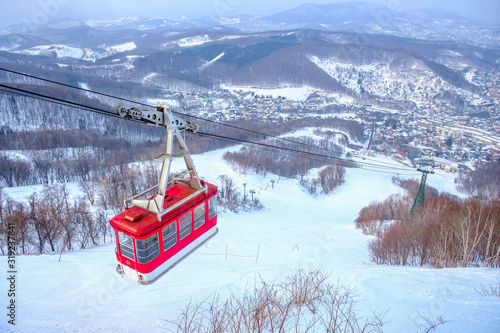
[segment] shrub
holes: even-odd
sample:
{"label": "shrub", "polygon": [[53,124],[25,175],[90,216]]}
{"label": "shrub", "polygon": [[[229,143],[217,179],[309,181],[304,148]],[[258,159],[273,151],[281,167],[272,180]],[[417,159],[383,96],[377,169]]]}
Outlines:
{"label": "shrub", "polygon": [[172,332],[228,332],[232,333],[245,332],[343,332],[382,332],[384,312],[375,313],[370,317],[360,317],[355,310],[357,296],[352,289],[328,283],[329,275],[319,270],[304,271],[299,269],[292,275],[286,278],[281,282],[266,282],[261,279],[255,281],[253,287],[247,287],[243,295],[239,298],[232,291],[225,301],[217,292],[199,303],[191,301],[186,305],[177,319],[173,321],[167,320],[173,327]]}
{"label": "shrub", "polygon": [[[468,267],[473,266],[500,267],[500,200],[485,201],[475,198],[464,201],[454,200],[447,195],[427,199],[423,207],[410,214],[409,210],[411,202],[402,198],[390,198],[382,203],[372,203],[360,211],[356,224],[365,233],[378,236],[368,244],[371,260],[378,264],[405,265],[424,265],[429,264],[437,268],[446,267]],[[394,213],[393,207],[397,208],[398,213]],[[386,222],[392,220],[391,224]]]}

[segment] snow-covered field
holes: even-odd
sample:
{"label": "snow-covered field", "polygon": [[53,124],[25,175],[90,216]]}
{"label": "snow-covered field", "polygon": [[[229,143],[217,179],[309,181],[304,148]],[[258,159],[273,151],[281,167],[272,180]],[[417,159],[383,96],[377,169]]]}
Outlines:
{"label": "snow-covered field", "polygon": [[183,38],[178,40],[177,43],[179,47],[190,47],[202,45],[211,41],[211,38],[207,35],[202,35],[200,36],[189,37]]}
{"label": "snow-covered field", "polygon": [[308,87],[303,87],[299,88],[291,87],[271,89],[236,86],[221,86],[222,89],[226,89],[232,92],[237,91],[249,92],[253,92],[258,95],[263,95],[267,96],[270,95],[274,98],[281,96],[292,100],[303,101],[307,100],[312,91],[312,89]]}
{"label": "snow-covered field", "polygon": [[50,56],[54,54],[59,58],[72,58],[81,59],[85,56],[85,52],[82,48],[73,47],[65,45],[41,45],[32,48],[16,52],[19,53],[29,55],[37,55]]}
{"label": "snow-covered field", "polygon": [[[59,263],[59,254],[18,257],[17,312],[16,327],[9,325],[5,316],[0,320],[0,332],[164,332],[172,326],[165,320],[175,320],[184,306],[191,300],[202,301],[215,291],[227,296],[228,288],[238,295],[260,275],[264,280],[272,281],[289,275],[299,268],[320,268],[331,274],[331,282],[353,287],[359,293],[357,308],[362,315],[371,315],[370,310],[387,310],[383,332],[420,332],[411,320],[422,322],[420,314],[431,318],[441,316],[447,323],[438,327],[434,332],[500,332],[500,297],[481,297],[473,288],[500,282],[500,270],[483,268],[449,269],[379,266],[370,263],[367,245],[370,238],[354,227],[353,222],[361,208],[374,200],[382,200],[393,193],[403,191],[391,182],[392,175],[348,168],[345,184],[326,197],[314,197],[305,192],[296,180],[280,179],[276,176],[238,175],[222,159],[223,150],[193,156],[199,175],[216,184],[218,175],[226,174],[234,179],[241,190],[244,182],[248,183],[246,192],[253,189],[266,208],[262,211],[250,213],[219,213],[219,235],[151,286],[142,286],[127,277],[123,278],[115,272],[116,263],[113,243],[92,249],[64,253]],[[453,189],[453,176],[444,173],[429,177],[429,182],[441,189]],[[5,310],[7,302],[7,285],[4,277],[1,303]],[[8,193],[19,199],[23,197],[22,190],[9,190]],[[0,264],[7,271],[7,258],[2,256]],[[378,158],[381,163],[392,163],[389,159]],[[269,182],[272,178],[277,181],[272,189]],[[226,245],[229,255],[225,262]],[[258,262],[256,257],[259,248]]]}

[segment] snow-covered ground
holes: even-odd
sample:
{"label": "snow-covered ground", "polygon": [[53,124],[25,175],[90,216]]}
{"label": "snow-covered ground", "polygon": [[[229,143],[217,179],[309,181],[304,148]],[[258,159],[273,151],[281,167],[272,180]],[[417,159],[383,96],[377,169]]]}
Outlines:
{"label": "snow-covered ground", "polygon": [[212,39],[207,35],[201,35],[199,36],[189,37],[183,38],[178,40],[177,43],[179,47],[190,47],[202,45],[211,41]]}
{"label": "snow-covered ground", "polygon": [[50,56],[54,54],[59,58],[72,58],[81,59],[85,56],[85,52],[83,49],[75,47],[64,45],[40,45],[32,48],[16,52],[18,53],[30,55],[37,55]]}
{"label": "snow-covered ground", "polygon": [[221,53],[213,59],[209,61],[208,61],[199,68],[201,70],[203,70],[207,68],[220,59],[225,55],[225,52],[223,52]]}
{"label": "snow-covered ground", "polygon": [[[256,195],[266,207],[264,211],[249,213],[219,213],[219,234],[212,240],[151,286],[142,286],[127,277],[123,278],[115,272],[114,243],[92,249],[64,253],[59,263],[59,255],[47,255],[18,257],[17,312],[16,327],[9,325],[5,316],[0,320],[0,332],[163,332],[172,326],[165,320],[175,320],[184,306],[191,300],[202,301],[215,291],[227,296],[228,286],[236,294],[240,293],[260,275],[264,280],[272,281],[291,274],[298,268],[320,268],[331,274],[331,282],[355,288],[359,294],[357,308],[362,315],[371,315],[370,310],[387,310],[383,332],[416,332],[420,330],[410,321],[422,322],[420,314],[432,318],[440,316],[448,323],[437,328],[434,332],[500,332],[500,297],[481,297],[473,288],[500,282],[500,270],[480,268],[454,269],[378,266],[370,262],[367,243],[371,238],[355,228],[353,221],[362,207],[374,200],[383,200],[391,194],[404,191],[391,182],[392,174],[372,172],[362,169],[348,169],[345,184],[326,197],[314,197],[305,192],[296,180],[280,179],[276,176],[238,175],[222,159],[223,150],[192,156],[198,171],[207,181],[217,183],[217,175],[226,174],[234,179],[239,189],[243,190],[242,183],[248,183],[246,190],[256,189]],[[453,189],[453,175],[444,174],[439,176],[429,175],[429,182],[439,184],[442,189]],[[1,303],[5,310],[7,302],[7,285],[4,278]],[[6,191],[17,199],[22,198],[22,189]],[[7,257],[1,257],[0,266],[7,270]],[[389,159],[378,158],[378,163],[397,163]],[[273,190],[269,182],[276,179]],[[225,262],[226,245],[229,255]],[[256,257],[259,248],[258,262]]]}
{"label": "snow-covered ground", "polygon": [[271,95],[274,99],[280,96],[291,100],[304,101],[308,98],[312,91],[312,88],[306,87],[302,87],[298,88],[294,87],[279,88],[273,89],[259,88],[236,86],[221,86],[222,89],[226,89],[233,92],[236,91],[253,92],[258,95],[262,95],[266,96]]}
{"label": "snow-covered ground", "polygon": [[137,48],[136,44],[133,42],[129,42],[125,43],[116,45],[110,46],[107,48],[110,52],[115,53],[125,52],[128,51],[133,50]]}

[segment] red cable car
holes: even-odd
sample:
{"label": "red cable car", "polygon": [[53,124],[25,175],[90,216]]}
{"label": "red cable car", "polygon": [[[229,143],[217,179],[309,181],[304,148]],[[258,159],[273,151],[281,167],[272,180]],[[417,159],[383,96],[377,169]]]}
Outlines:
{"label": "red cable car", "polygon": [[[149,124],[166,127],[167,133],[165,152],[155,160],[163,161],[158,185],[126,201],[126,210],[111,219],[110,224],[114,228],[116,241],[117,272],[128,276],[136,280],[141,284],[151,284],[210,239],[217,233],[217,187],[199,179],[186,145],[180,134],[183,131],[197,132],[199,126],[174,117],[166,105],[158,105],[157,111],[141,111],[137,109],[127,109],[122,106],[118,107],[118,114],[124,117],[137,119]],[[186,169],[174,175],[170,174],[170,167],[173,159],[184,157]],[[173,152],[175,138],[179,149]]]}

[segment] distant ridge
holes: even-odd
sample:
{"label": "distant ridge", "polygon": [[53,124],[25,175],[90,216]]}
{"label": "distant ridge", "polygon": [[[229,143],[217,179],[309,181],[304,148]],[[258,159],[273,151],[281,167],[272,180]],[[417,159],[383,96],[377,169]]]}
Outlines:
{"label": "distant ridge", "polygon": [[358,23],[371,21],[379,19],[381,15],[387,15],[387,13],[396,16],[397,12],[391,10],[384,6],[376,4],[360,2],[345,2],[347,3],[317,4],[307,3],[286,11],[279,13],[263,17],[262,19],[270,21],[278,22],[310,24],[342,24],[346,22],[356,22]]}

